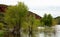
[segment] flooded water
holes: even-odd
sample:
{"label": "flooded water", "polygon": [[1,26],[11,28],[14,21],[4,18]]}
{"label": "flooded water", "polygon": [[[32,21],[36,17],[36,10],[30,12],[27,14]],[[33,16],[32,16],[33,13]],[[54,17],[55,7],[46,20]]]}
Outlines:
{"label": "flooded water", "polygon": [[[45,33],[44,31],[40,32],[38,32],[34,35],[37,37],[60,37],[60,25],[56,25],[54,30],[56,31],[51,32],[47,32]],[[29,37],[28,34],[23,34],[25,35],[22,37],[26,37],[24,36],[28,37]],[[51,29],[50,28],[50,30],[51,30]]]}
{"label": "flooded water", "polygon": [[39,35],[37,36],[42,37],[46,37],[44,36],[49,37],[60,37],[60,25],[56,25],[55,28],[55,34],[54,32],[50,33],[50,36],[48,31],[47,35],[46,33],[45,35],[44,32],[39,33]]}
{"label": "flooded water", "polygon": [[41,33],[37,36],[42,37],[55,37],[55,36],[52,32],[51,35],[47,34],[44,34],[43,32]]}
{"label": "flooded water", "polygon": [[55,30],[56,34],[55,37],[60,37],[60,25],[56,25],[55,28],[56,32]]}

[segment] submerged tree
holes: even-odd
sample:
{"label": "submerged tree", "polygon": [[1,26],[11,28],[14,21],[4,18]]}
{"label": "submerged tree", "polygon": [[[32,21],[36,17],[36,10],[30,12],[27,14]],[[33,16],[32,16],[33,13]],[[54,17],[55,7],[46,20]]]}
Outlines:
{"label": "submerged tree", "polygon": [[[7,8],[9,9],[6,10],[5,17],[5,21],[8,25],[8,27],[12,27],[13,27],[13,32],[15,37],[21,37],[21,26],[24,21],[28,11],[28,8],[27,7],[24,3],[20,2],[15,6],[11,6]],[[12,28],[11,28],[11,29],[12,29]]]}
{"label": "submerged tree", "polygon": [[34,17],[36,16],[34,15],[30,15],[28,19],[29,19],[28,24],[28,25],[29,37],[35,37],[35,34],[34,36],[35,33],[34,34],[35,31],[36,30],[37,30],[38,25],[39,27],[40,21]]}
{"label": "submerged tree", "polygon": [[[45,31],[45,37],[47,37],[46,34],[47,34],[52,31],[48,30],[52,28],[50,27],[53,26],[53,21],[52,23],[53,19],[54,18],[50,15],[52,14],[49,14],[47,15],[46,13],[42,19],[43,25],[44,23],[45,28],[44,33]],[[51,36],[51,35],[50,34],[50,36]]]}

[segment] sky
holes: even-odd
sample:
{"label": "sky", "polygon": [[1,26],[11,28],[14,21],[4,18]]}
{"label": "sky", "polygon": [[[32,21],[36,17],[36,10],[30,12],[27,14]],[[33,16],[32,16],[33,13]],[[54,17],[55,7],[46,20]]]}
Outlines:
{"label": "sky", "polygon": [[28,6],[29,10],[30,11],[31,11],[37,14],[42,17],[43,17],[44,14],[47,13],[45,14],[50,14],[54,17],[60,16],[60,0],[0,0],[0,4],[1,4],[14,5],[15,5],[19,2],[23,2]]}

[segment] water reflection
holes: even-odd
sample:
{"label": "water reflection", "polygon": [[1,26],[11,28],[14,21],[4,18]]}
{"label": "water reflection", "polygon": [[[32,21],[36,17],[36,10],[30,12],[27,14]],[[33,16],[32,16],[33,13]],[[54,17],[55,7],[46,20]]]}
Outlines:
{"label": "water reflection", "polygon": [[55,28],[55,33],[56,31],[55,36],[56,37],[60,37],[60,25],[56,25]]}
{"label": "water reflection", "polygon": [[[34,31],[34,36],[37,37],[55,37],[55,33],[53,32],[46,32],[46,33],[43,31],[39,32],[41,31],[36,31],[35,33]],[[29,37],[28,33],[26,34],[23,33],[22,37]]]}
{"label": "water reflection", "polygon": [[[60,37],[60,25],[56,26],[54,27],[56,28],[48,28],[46,31],[42,29],[37,31],[34,31],[34,36],[37,37]],[[24,34],[21,36],[25,37],[29,37],[27,32],[27,34],[22,33]]]}
{"label": "water reflection", "polygon": [[40,32],[42,33],[39,33],[39,37],[44,37],[44,32]]}

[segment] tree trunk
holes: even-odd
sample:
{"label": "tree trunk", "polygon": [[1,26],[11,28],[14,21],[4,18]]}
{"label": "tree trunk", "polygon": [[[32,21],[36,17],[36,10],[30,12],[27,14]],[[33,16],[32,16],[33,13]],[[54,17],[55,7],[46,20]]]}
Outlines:
{"label": "tree trunk", "polygon": [[17,25],[16,25],[13,30],[13,32],[12,32],[14,37],[21,37],[20,32],[20,27]]}
{"label": "tree trunk", "polygon": [[19,21],[20,22],[16,22],[16,25],[13,32],[14,32],[14,37],[21,37],[21,22]]}
{"label": "tree trunk", "polygon": [[32,30],[33,32],[32,27],[29,26],[29,37],[33,37],[33,33]]}

